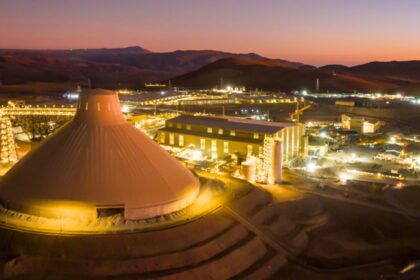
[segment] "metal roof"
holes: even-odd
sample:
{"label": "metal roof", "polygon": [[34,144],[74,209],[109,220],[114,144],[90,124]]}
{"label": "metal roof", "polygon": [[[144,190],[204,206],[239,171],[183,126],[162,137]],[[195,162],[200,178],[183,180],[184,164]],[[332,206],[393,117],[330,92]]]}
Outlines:
{"label": "metal roof", "polygon": [[183,135],[187,135],[198,136],[202,138],[214,139],[227,140],[237,142],[249,143],[260,144],[263,142],[263,138],[261,136],[261,139],[245,138],[235,136],[225,135],[227,134],[221,135],[217,133],[208,134],[200,132],[189,130],[174,128],[169,127],[165,127],[158,130],[162,132],[173,133],[178,133]]}
{"label": "metal roof", "polygon": [[286,127],[291,127],[295,125],[294,123],[284,122],[272,122],[253,120],[234,117],[203,116],[198,116],[182,115],[169,120],[167,122],[177,123],[189,125],[196,125],[215,128],[219,128],[231,130],[242,131],[257,133],[270,134],[274,134]]}

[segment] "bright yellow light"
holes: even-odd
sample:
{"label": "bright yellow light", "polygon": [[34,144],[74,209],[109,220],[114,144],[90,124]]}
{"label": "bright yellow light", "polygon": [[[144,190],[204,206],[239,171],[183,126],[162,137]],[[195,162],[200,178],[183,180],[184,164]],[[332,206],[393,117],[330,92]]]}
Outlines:
{"label": "bright yellow light", "polygon": [[346,183],[349,178],[350,178],[349,175],[349,174],[342,172],[344,173],[340,173],[339,177],[341,181],[341,182]]}
{"label": "bright yellow light", "polygon": [[123,105],[121,108],[121,111],[124,113],[129,113],[130,111],[129,107],[127,105]]}
{"label": "bright yellow light", "polygon": [[197,150],[193,152],[192,157],[193,160],[198,160],[202,159],[202,152],[199,150]]}
{"label": "bright yellow light", "polygon": [[315,163],[311,162],[310,162],[306,165],[306,169],[307,171],[313,173],[311,172],[315,172],[315,171],[318,167]]}

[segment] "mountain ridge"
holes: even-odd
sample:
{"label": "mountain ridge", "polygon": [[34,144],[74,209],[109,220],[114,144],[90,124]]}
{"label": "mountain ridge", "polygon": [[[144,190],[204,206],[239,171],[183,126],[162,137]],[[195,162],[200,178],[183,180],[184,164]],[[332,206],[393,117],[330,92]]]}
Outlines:
{"label": "mountain ridge", "polygon": [[344,92],[356,91],[389,90],[400,87],[390,79],[368,78],[362,76],[338,73],[333,73],[330,71],[317,68],[312,68],[303,66],[299,67],[293,67],[279,63],[264,63],[260,61],[253,61],[252,59],[230,58],[226,58],[205,66],[193,72],[178,77],[173,80],[173,84],[178,86],[195,88],[204,87],[211,87],[217,85],[218,77],[222,77],[226,84],[245,86],[249,88],[261,88],[273,90],[281,89],[284,90],[293,90],[306,89],[314,91],[317,78],[321,83],[321,89]]}
{"label": "mountain ridge", "polygon": [[369,91],[378,90],[393,91],[406,89],[410,91],[420,88],[420,60],[382,62],[378,61],[352,66],[335,64],[318,67],[302,63],[264,57],[256,53],[232,53],[214,50],[177,50],[170,52],[154,52],[138,46],[131,46],[123,48],[111,48],[47,50],[0,49],[0,78],[3,84],[17,84],[35,82],[65,82],[76,83],[85,82],[89,79],[97,86],[109,88],[142,88],[145,82],[165,81],[173,78],[174,85],[186,87],[204,87],[217,85],[221,77],[227,82],[237,83],[250,87],[256,87],[264,89],[283,90],[299,89],[303,87],[314,90],[316,78],[320,80],[322,90],[339,91]]}

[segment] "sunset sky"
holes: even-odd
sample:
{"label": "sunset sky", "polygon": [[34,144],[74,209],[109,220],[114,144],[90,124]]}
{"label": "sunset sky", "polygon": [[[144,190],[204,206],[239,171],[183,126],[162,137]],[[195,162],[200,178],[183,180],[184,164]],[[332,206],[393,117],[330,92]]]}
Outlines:
{"label": "sunset sky", "polygon": [[50,49],[118,47],[138,45],[152,51],[166,52],[181,49],[212,49],[233,52],[253,52],[273,58],[279,58],[319,65],[334,63],[352,65],[375,60],[409,60],[420,59],[420,1],[416,0],[255,0],[116,0],[0,0],[0,48],[46,48]]}

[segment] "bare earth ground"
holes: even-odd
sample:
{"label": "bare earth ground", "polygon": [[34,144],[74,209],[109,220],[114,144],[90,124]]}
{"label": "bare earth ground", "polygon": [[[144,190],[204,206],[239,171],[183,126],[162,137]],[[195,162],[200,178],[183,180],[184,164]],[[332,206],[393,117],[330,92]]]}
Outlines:
{"label": "bare earth ground", "polygon": [[420,259],[420,245],[418,238],[420,231],[420,221],[402,215],[312,195],[303,195],[296,191],[277,191],[273,197],[264,190],[253,188],[249,193],[215,212],[193,222],[163,230],[128,234],[97,236],[60,236],[33,234],[0,230],[0,240],[3,278],[8,279],[228,279],[399,279],[416,279],[420,275],[414,273],[402,278],[399,271],[411,261]]}
{"label": "bare earth ground", "polygon": [[397,199],[402,203],[405,207],[420,211],[420,186],[409,186],[397,191],[396,194]]}

